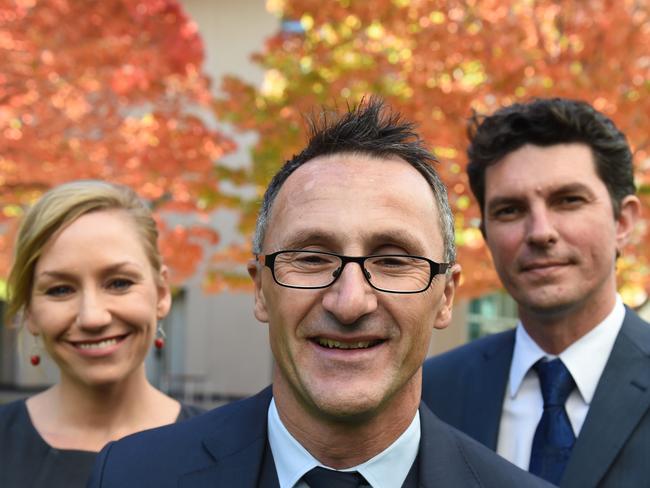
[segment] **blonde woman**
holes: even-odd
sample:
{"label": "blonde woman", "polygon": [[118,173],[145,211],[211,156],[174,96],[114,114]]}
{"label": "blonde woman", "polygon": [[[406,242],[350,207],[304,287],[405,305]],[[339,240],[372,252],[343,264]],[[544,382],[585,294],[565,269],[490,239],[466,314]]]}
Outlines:
{"label": "blonde woman", "polygon": [[27,330],[41,342],[60,370],[60,381],[45,391],[29,398],[0,407],[0,487],[84,487],[96,455],[106,443],[135,432],[175,422],[198,413],[198,409],[184,405],[154,388],[145,377],[144,360],[155,339],[158,321],[165,317],[171,305],[167,268],[162,264],[157,245],[158,232],[149,210],[132,190],[123,186],[97,181],[80,181],[62,185],[47,192],[25,215],[17,239],[14,263],[8,281],[7,323],[18,318]]}

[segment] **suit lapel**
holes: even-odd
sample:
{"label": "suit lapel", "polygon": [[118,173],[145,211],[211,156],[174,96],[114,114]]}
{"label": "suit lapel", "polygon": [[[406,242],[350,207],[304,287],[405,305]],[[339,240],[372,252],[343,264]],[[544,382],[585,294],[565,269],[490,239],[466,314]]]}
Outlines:
{"label": "suit lapel", "polygon": [[463,427],[460,429],[491,449],[496,450],[503,401],[509,376],[510,365],[514,347],[515,333],[514,329],[494,336],[488,339],[480,360],[476,362],[475,368],[466,380],[468,385],[467,400],[464,404]]}
{"label": "suit lapel", "polygon": [[271,399],[271,388],[269,387],[236,409],[229,415],[222,417],[212,433],[206,436],[203,441],[203,446],[214,459],[214,464],[200,470],[188,473],[181,477],[179,481],[179,487],[184,488],[211,488],[223,486],[236,486],[240,488],[254,488],[258,486],[267,440],[267,412],[269,403]]}
{"label": "suit lapel", "polygon": [[609,468],[629,436],[642,417],[650,407],[650,327],[633,312],[627,308],[624,321],[598,385],[586,418],[577,440],[562,482],[561,486],[596,486]]}
{"label": "suit lapel", "polygon": [[455,441],[450,436],[449,431],[441,421],[435,417],[425,404],[421,402],[420,409],[421,433],[420,446],[418,454],[419,464],[419,486],[423,488],[436,488],[442,486],[466,486],[468,479],[463,475],[467,467],[459,462],[458,450],[450,447],[455,445]]}

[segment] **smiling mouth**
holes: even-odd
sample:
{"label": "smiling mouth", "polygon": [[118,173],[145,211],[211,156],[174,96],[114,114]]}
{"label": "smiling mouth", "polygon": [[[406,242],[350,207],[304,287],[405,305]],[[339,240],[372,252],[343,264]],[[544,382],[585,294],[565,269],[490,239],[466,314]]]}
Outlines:
{"label": "smiling mouth", "polygon": [[84,341],[74,342],[73,345],[79,349],[88,350],[100,349],[116,345],[124,339],[128,335],[123,335],[95,341]]}
{"label": "smiling mouth", "polygon": [[364,341],[359,341],[343,342],[335,340],[323,338],[317,338],[313,340],[313,341],[320,346],[325,348],[332,349],[352,350],[363,349],[367,349],[383,343],[385,341],[380,339],[376,340]]}

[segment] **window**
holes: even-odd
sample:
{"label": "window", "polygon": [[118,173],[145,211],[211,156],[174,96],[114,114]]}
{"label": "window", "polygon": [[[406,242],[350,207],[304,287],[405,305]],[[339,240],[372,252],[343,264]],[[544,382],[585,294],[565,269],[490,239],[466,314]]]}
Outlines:
{"label": "window", "polygon": [[496,292],[471,301],[469,307],[468,321],[469,327],[469,339],[472,340],[490,334],[503,331],[513,327],[516,325],[518,318],[516,302],[505,292]]}

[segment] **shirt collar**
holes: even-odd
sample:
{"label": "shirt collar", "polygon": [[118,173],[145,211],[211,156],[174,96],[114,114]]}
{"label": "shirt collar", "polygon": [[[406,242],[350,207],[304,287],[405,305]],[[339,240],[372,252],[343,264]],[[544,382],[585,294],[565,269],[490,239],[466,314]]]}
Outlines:
{"label": "shirt collar", "polygon": [[[417,456],[421,435],[419,409],[407,429],[386,449],[369,460],[356,466],[343,471],[359,471],[373,488],[388,488],[402,485],[407,476],[410,469]],[[303,475],[316,466],[327,467],[314,458],[289,432],[280,419],[274,400],[272,399],[268,411],[268,437],[278,476],[280,488],[293,488]]]}
{"label": "shirt collar", "polygon": [[[617,293],[615,305],[612,310],[606,318],[589,332],[558,355],[570,372],[585,403],[590,404],[603,371],[623,322],[625,310],[621,297]],[[515,397],[524,378],[538,360],[544,357],[551,359],[558,356],[550,355],[540,348],[528,334],[520,321],[516,328],[515,343],[509,379],[509,393],[511,397]]]}

